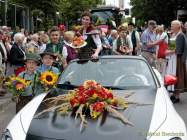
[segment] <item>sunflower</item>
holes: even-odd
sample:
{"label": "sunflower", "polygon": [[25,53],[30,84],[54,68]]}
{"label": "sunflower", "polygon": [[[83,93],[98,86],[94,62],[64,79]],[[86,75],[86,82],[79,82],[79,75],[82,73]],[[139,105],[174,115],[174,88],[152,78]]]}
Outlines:
{"label": "sunflower", "polygon": [[17,84],[16,85],[16,90],[20,91],[24,89],[24,84],[20,83],[19,83]]}
{"label": "sunflower", "polygon": [[42,84],[44,84],[50,86],[54,86],[56,84],[58,77],[55,73],[48,71],[44,71],[46,72],[41,73],[40,79]]}
{"label": "sunflower", "polygon": [[16,81],[19,83],[23,84],[25,87],[30,86],[28,85],[32,82],[30,81],[28,81],[20,77],[16,77]]}

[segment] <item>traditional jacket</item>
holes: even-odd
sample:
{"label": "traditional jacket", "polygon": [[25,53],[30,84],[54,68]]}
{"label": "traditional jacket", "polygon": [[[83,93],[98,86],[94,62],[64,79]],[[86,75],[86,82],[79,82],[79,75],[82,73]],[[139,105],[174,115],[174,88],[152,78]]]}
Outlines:
{"label": "traditional jacket", "polygon": [[50,71],[58,75],[60,74],[60,72],[58,68],[51,66],[48,67],[43,64],[39,67],[38,66],[37,72],[40,73],[44,72],[45,71]]}
{"label": "traditional jacket", "polygon": [[22,72],[18,75],[18,76],[26,80],[31,81],[31,85],[27,88],[25,93],[22,95],[20,96],[34,96],[38,94],[37,89],[38,91],[37,84],[37,80],[38,76],[37,72],[35,72],[32,74],[31,75],[26,72],[28,71],[24,71]]}
{"label": "traditional jacket", "polygon": [[[87,43],[87,45],[80,49],[79,53],[78,54],[78,58],[81,59],[87,59],[91,58],[91,57],[94,53],[94,49],[97,49],[97,47],[93,39],[92,34],[87,34],[87,38],[85,40]],[[90,27],[86,30],[86,33],[90,33],[93,29]],[[82,28],[81,34],[83,34],[83,30]]]}
{"label": "traditional jacket", "polygon": [[[65,41],[63,48],[64,46],[65,48],[67,52],[66,51],[67,55],[66,53],[67,57],[66,55],[65,58],[68,64],[71,60],[78,58],[77,57],[77,53],[75,49],[70,46],[71,44],[68,45]],[[64,52],[64,47],[63,50]]]}
{"label": "traditional jacket", "polygon": [[62,44],[61,43],[55,44],[50,43],[46,45],[46,50],[49,50],[54,53],[62,54]]}

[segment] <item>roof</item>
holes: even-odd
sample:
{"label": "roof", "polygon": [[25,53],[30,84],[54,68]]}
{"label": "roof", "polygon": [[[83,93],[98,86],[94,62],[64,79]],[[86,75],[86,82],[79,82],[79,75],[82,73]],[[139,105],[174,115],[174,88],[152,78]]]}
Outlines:
{"label": "roof", "polygon": [[92,7],[91,12],[93,11],[104,10],[120,10],[120,8],[119,7],[111,6],[101,6],[99,7],[93,8]]}

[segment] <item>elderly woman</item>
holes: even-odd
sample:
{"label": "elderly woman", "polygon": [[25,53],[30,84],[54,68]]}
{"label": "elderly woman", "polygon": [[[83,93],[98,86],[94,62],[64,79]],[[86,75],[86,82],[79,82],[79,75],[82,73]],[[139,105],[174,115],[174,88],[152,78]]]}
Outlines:
{"label": "elderly woman", "polygon": [[39,41],[40,43],[39,48],[39,52],[40,54],[44,52],[46,48],[46,46],[49,41],[49,36],[48,35],[44,33],[45,34],[40,34],[39,37]]}
{"label": "elderly woman", "polygon": [[10,74],[13,74],[18,68],[19,70],[19,68],[24,66],[25,52],[22,47],[22,44],[24,40],[24,35],[21,33],[16,33],[14,36],[14,43],[10,51],[10,56],[9,61],[10,59],[10,63],[12,66],[12,70]]}
{"label": "elderly woman", "polygon": [[36,33],[37,34],[33,34],[31,37],[31,41],[27,44],[26,48],[26,52],[29,53],[39,53],[39,44],[38,43],[39,39],[39,35]]}
{"label": "elderly woman", "polygon": [[181,29],[181,25],[180,21],[176,20],[175,20],[171,22],[171,29],[173,34],[172,36],[173,40],[171,41],[175,40],[174,45],[176,47],[169,48],[174,50],[171,51],[171,55],[172,53],[176,56],[176,61],[174,62],[173,60],[173,64],[169,64],[168,67],[169,67],[175,63],[176,63],[176,67],[172,69],[175,73],[178,79],[176,84],[175,87],[174,93],[171,97],[172,102],[174,103],[178,103],[180,100],[180,93],[185,92],[187,89],[187,70],[185,64],[185,62],[187,58],[187,39],[184,33],[182,33]]}

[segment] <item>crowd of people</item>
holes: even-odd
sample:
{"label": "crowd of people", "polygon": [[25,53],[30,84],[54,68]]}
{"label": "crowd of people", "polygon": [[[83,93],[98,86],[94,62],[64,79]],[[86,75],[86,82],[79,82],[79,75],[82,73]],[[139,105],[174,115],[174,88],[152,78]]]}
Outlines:
{"label": "crowd of people", "polygon": [[[55,73],[60,74],[70,61],[77,58],[82,59],[97,59],[101,55],[141,55],[146,58],[150,65],[151,65],[158,69],[162,76],[169,74],[176,75],[178,79],[177,84],[167,87],[170,92],[172,92],[171,99],[174,103],[178,103],[180,100],[179,95],[187,90],[187,32],[185,33],[183,29],[187,29],[187,22],[184,26],[180,21],[176,20],[171,22],[171,30],[166,30],[163,25],[157,25],[155,21],[153,20],[148,21],[147,26],[140,33],[136,28],[135,24],[130,22],[126,25],[121,25],[115,28],[109,28],[106,30],[93,25],[91,13],[87,12],[83,12],[81,19],[81,25],[73,27],[71,30],[67,30],[63,25],[51,28],[48,32],[40,31],[34,34],[30,34],[22,28],[21,31],[18,27],[14,33],[8,26],[2,26],[0,29],[0,62],[2,75],[3,74],[7,76],[14,74],[18,75],[27,80],[33,80],[34,82],[35,73],[47,70],[52,71]],[[77,48],[71,44],[76,37],[81,37],[86,43],[83,47]]]}

